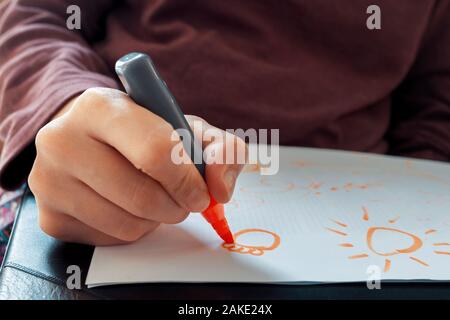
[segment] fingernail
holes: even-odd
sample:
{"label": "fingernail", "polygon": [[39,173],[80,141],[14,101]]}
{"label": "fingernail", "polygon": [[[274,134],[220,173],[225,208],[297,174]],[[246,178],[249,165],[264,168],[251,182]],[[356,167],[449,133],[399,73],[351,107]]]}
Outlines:
{"label": "fingernail", "polygon": [[202,188],[196,188],[198,189],[193,189],[189,198],[190,198],[190,202],[191,204],[195,204],[195,209],[198,209],[195,211],[200,211],[207,208],[209,204],[210,200],[209,195],[206,189]]}
{"label": "fingernail", "polygon": [[238,173],[237,171],[232,169],[228,169],[224,174],[224,177],[223,177],[228,193],[229,196],[231,196],[232,192],[233,192],[237,177]]}

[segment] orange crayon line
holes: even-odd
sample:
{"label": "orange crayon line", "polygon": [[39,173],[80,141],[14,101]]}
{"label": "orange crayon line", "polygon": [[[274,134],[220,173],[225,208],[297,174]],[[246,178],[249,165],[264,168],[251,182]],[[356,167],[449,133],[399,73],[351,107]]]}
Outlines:
{"label": "orange crayon line", "polygon": [[353,244],[349,243],[342,243],[340,244],[339,245],[339,246],[344,247],[353,247]]}
{"label": "orange crayon line", "polygon": [[287,188],[286,189],[290,191],[291,190],[295,189],[295,184],[293,183],[288,183]]}
{"label": "orange crayon line", "polygon": [[363,220],[367,221],[369,220],[369,216],[368,211],[365,207],[362,207],[364,213],[363,218]]}
{"label": "orange crayon line", "polygon": [[347,236],[347,234],[338,230],[333,229],[329,228],[325,228],[330,231],[338,234],[343,236]]}
{"label": "orange crayon line", "polygon": [[310,188],[315,189],[319,189],[322,185],[324,183],[314,183],[314,182],[310,184]]}
{"label": "orange crayon line", "polygon": [[423,261],[419,259],[412,256],[408,257],[413,260],[425,266],[429,267],[429,265]]}
{"label": "orange crayon line", "polygon": [[405,160],[404,163],[405,167],[409,169],[411,169],[413,165],[413,163],[409,160]]}
{"label": "orange crayon line", "polygon": [[352,259],[367,258],[368,256],[368,255],[364,253],[365,254],[354,255],[347,258]]}
{"label": "orange crayon line", "polygon": [[339,221],[335,220],[332,220],[333,222],[343,227],[347,227],[348,225]]}
{"label": "orange crayon line", "polygon": [[425,234],[429,234],[434,233],[438,230],[432,229],[430,229],[426,231]]}
{"label": "orange crayon line", "polygon": [[[423,244],[422,240],[416,236],[407,232],[391,228],[383,227],[370,227],[367,232],[367,239],[366,239],[368,247],[371,251],[379,255],[385,256],[389,256],[398,253],[411,253],[417,251]],[[398,249],[394,252],[386,253],[381,252],[377,252],[373,247],[373,236],[377,230],[383,230],[401,233],[406,235],[410,237],[413,241],[412,245],[410,247],[402,249]]]}
{"label": "orange crayon line", "polygon": [[388,220],[388,222],[392,224],[398,222],[396,221],[400,218],[398,217],[396,217],[396,218]]}
{"label": "orange crayon line", "polygon": [[450,246],[450,243],[434,243],[433,246]]}
{"label": "orange crayon line", "polygon": [[[241,230],[235,233],[234,236],[235,243],[228,243],[224,242],[222,245],[223,248],[229,251],[234,253],[245,254],[249,254],[255,256],[261,256],[267,251],[274,250],[279,246],[281,242],[281,238],[276,233],[262,229],[258,229],[247,229]],[[239,242],[238,238],[242,235],[248,233],[264,233],[270,235],[273,239],[272,244],[263,246],[257,245],[258,246],[243,244]]]}
{"label": "orange crayon line", "polygon": [[450,252],[442,251],[434,251],[434,253],[444,255],[450,255]]}
{"label": "orange crayon line", "polygon": [[391,265],[391,261],[388,259],[385,260],[384,272],[388,272],[390,269]]}

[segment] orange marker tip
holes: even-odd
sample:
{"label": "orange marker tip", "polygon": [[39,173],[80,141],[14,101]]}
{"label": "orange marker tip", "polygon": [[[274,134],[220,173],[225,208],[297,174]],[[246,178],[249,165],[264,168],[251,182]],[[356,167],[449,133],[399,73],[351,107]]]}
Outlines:
{"label": "orange marker tip", "polygon": [[224,215],[224,205],[217,202],[211,195],[211,202],[209,206],[206,210],[202,212],[202,214],[206,220],[210,223],[218,235],[223,239],[225,243],[230,244],[234,243],[234,239],[233,235],[230,230],[228,223]]}
{"label": "orange marker tip", "polygon": [[225,243],[229,244],[234,243],[234,239],[233,235],[230,230],[226,219],[222,219],[218,221],[217,220],[214,224],[213,222],[212,225],[217,234],[223,239]]}
{"label": "orange marker tip", "polygon": [[233,235],[230,230],[228,230],[225,232],[218,235],[223,239],[226,244],[232,244],[234,243],[234,239]]}

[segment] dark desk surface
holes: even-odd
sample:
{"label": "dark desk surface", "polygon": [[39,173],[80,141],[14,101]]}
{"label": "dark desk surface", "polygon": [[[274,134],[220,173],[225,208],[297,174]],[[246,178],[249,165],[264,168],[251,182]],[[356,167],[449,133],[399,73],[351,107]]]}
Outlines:
{"label": "dark desk surface", "polygon": [[333,299],[450,299],[450,283],[382,283],[382,290],[368,290],[365,283],[340,284],[298,285],[217,284],[156,284],[115,286],[87,289],[84,285],[81,290],[70,290],[66,287],[67,271],[68,265],[78,265],[82,272],[82,282],[84,283],[93,251],[93,247],[62,243],[46,235],[39,229],[37,221],[37,211],[34,199],[29,192],[25,197],[15,225],[0,277],[0,299],[181,299]]}

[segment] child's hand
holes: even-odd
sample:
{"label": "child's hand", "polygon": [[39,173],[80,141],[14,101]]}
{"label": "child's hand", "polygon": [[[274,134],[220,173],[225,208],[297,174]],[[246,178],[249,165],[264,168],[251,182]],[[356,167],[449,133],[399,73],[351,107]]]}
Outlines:
{"label": "child's hand", "polygon": [[[64,108],[57,117],[41,129],[36,138],[37,156],[29,178],[29,185],[36,198],[39,209],[39,219],[41,228],[50,235],[65,241],[104,245],[135,241],[154,229],[161,223],[180,223],[190,213],[204,210],[209,204],[208,189],[219,202],[227,202],[231,197],[236,179],[243,166],[238,164],[213,164],[206,167],[207,186],[193,164],[177,165],[171,161],[171,150],[177,142],[171,140],[173,129],[167,122],[136,104],[124,93],[113,89],[97,88],[88,90]],[[204,147],[212,148],[217,153],[223,153],[227,145],[234,145],[234,150],[242,149],[244,141],[230,134],[226,134],[226,139],[210,143],[204,143]],[[203,129],[219,130],[203,122]]]}

